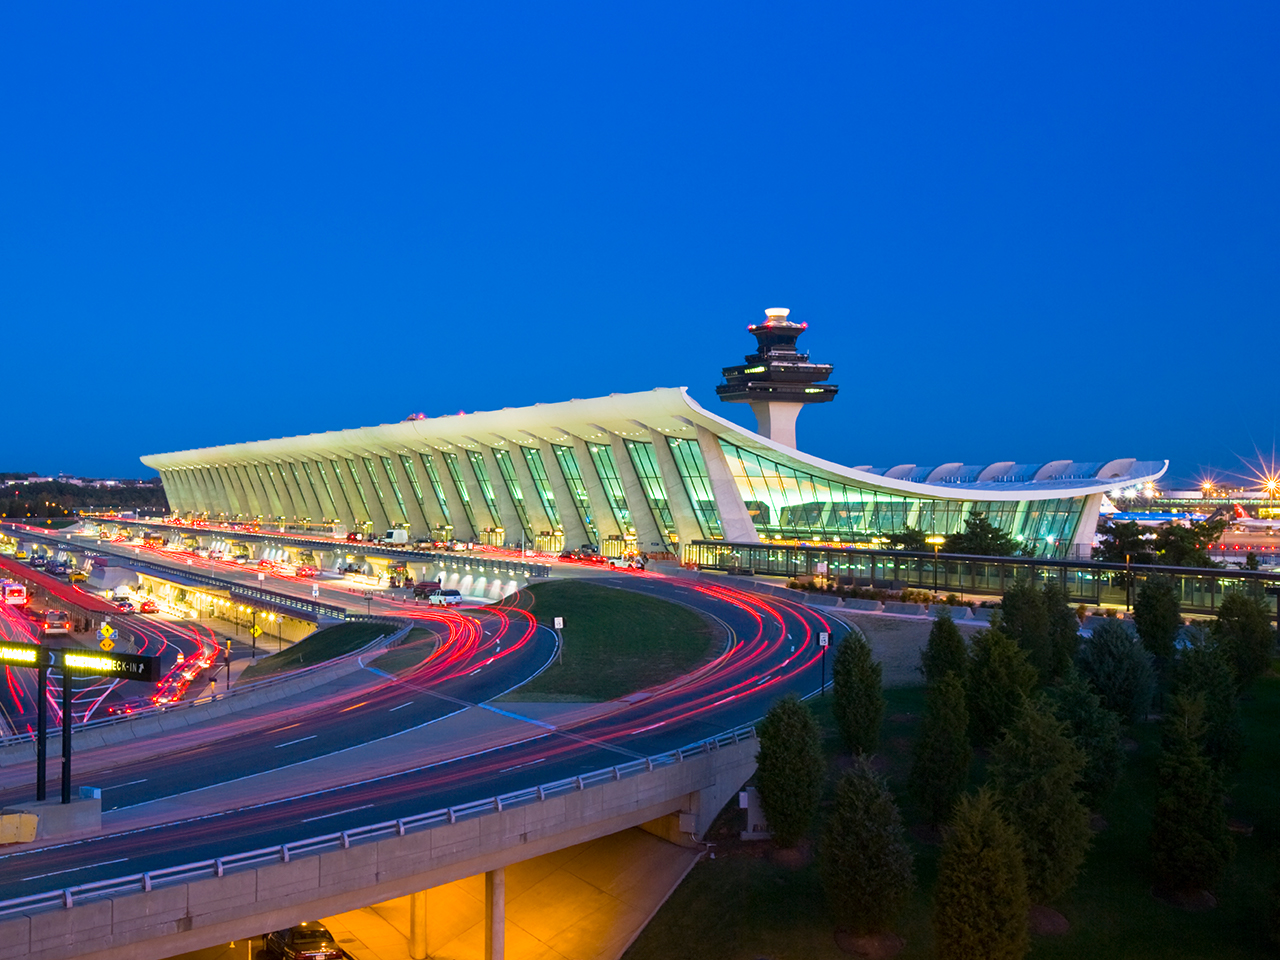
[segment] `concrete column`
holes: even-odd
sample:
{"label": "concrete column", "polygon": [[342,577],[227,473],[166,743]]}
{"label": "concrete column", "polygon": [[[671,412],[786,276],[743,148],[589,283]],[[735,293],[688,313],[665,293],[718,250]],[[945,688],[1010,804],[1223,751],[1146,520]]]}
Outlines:
{"label": "concrete column", "polygon": [[651,507],[622,438],[610,433],[610,442],[615,462],[624,490],[637,538],[636,549],[641,551],[670,549],[670,542],[663,533]]}
{"label": "concrete column", "polygon": [[535,537],[544,530],[554,533],[557,527],[551,520],[542,502],[541,497],[520,445],[512,442],[508,447],[518,484],[524,494],[524,505]]}
{"label": "concrete column", "polygon": [[715,435],[700,424],[697,429],[699,447],[706,465],[726,541],[734,542],[757,543],[760,538],[733,477],[726,456]]}
{"label": "concrete column", "polygon": [[264,516],[272,519],[283,514],[284,510],[271,478],[267,473],[265,462],[251,461],[246,468],[255,485],[261,492],[262,503],[265,508]]}
{"label": "concrete column", "polygon": [[232,507],[232,514],[236,517],[244,516],[247,512],[244,503],[243,493],[238,487],[230,470],[227,465],[223,464],[218,466],[217,470]]}
{"label": "concrete column", "polygon": [[235,467],[249,500],[251,515],[255,517],[263,517],[268,515],[270,505],[265,498],[265,494],[261,489],[251,464],[241,463]]}
{"label": "concrete column", "polygon": [[806,404],[800,403],[773,401],[757,401],[749,404],[757,419],[757,432],[777,443],[796,449],[795,423],[799,413]]}
{"label": "concrete column", "polygon": [[[367,451],[361,450],[351,457],[356,474],[360,479],[359,487],[363,489],[373,527],[373,535],[377,537],[383,536],[387,530],[392,528],[394,524],[379,498],[364,460]],[[354,493],[359,497],[359,490]]]}
{"label": "concrete column", "polygon": [[206,513],[210,511],[208,495],[195,467],[184,468],[184,479],[190,487],[195,505],[195,512]]}
{"label": "concrete column", "polygon": [[177,478],[177,471],[173,469],[159,471],[171,512],[179,515],[185,511],[186,496]]}
{"label": "concrete column", "polygon": [[217,512],[225,516],[229,516],[235,512],[221,475],[216,467],[204,467],[203,472],[209,479],[210,485],[214,493],[217,507]]}
{"label": "concrete column", "polygon": [[[402,462],[398,452],[389,452],[385,454],[391,462],[393,475],[404,502],[412,535],[419,537],[430,537],[432,523],[427,514],[425,499],[429,494],[434,502],[434,495],[427,489],[423,489],[424,501],[419,501]],[[420,467],[415,470],[415,476],[421,472]]]}
{"label": "concrete column", "polygon": [[[405,489],[398,478],[389,474],[383,461],[384,454],[376,451],[372,458],[375,472],[379,479],[379,486],[384,493],[383,507],[389,518],[395,516],[394,524],[409,523],[411,531],[414,526],[409,504],[412,499],[412,491]],[[402,499],[405,507],[400,508]],[[399,498],[395,495],[399,489]]]}
{"label": "concrete column", "polygon": [[[430,474],[427,470],[419,453],[411,450],[405,453],[413,468],[413,474],[417,479],[422,493],[421,512],[433,531],[438,526],[442,527],[447,521],[431,481]],[[408,472],[398,455],[395,462],[398,470],[402,471],[408,480]],[[438,455],[434,460],[438,472],[441,466]],[[441,477],[442,486],[445,480]]]}
{"label": "concrete column", "polygon": [[[434,458],[452,520],[454,539],[471,540],[478,539],[479,530],[473,528],[467,515],[460,493],[449,469],[443,451],[429,451]],[[459,471],[463,471],[464,454],[453,451],[457,455],[459,463]],[[468,494],[474,493],[479,498],[478,489],[473,488]],[[479,509],[486,510],[481,503]],[[477,509],[473,504],[473,510]]]}
{"label": "concrete column", "polygon": [[1071,544],[1065,554],[1066,559],[1087,559],[1091,558],[1092,541],[1096,529],[1103,493],[1089,494],[1085,499],[1081,515],[1077,524]]}
{"label": "concrete column", "polygon": [[[324,475],[328,481],[339,519],[348,526],[349,532],[355,532],[360,526],[360,518],[357,513],[358,505],[351,501],[357,495],[351,488],[349,479],[344,484],[339,474],[335,473],[335,469],[345,470],[345,465],[337,456],[321,451],[316,459],[324,465]],[[333,465],[338,460],[338,469]]]}
{"label": "concrete column", "polygon": [[505,868],[498,868],[485,874],[485,939],[484,960],[504,960],[505,952]]}
{"label": "concrete column", "polygon": [[409,956],[414,960],[424,960],[428,957],[427,946],[427,892],[424,890],[411,893],[409,899],[409,935],[408,944]]}
{"label": "concrete column", "polygon": [[612,507],[611,501],[604,489],[585,440],[575,436],[572,444],[577,462],[592,506],[592,514],[601,539],[611,536],[621,536],[624,532],[619,526]]}
{"label": "concrete column", "polygon": [[477,540],[483,527],[503,525],[501,516],[493,517],[493,511],[484,497],[482,487],[470,459],[467,448],[459,446],[455,451],[460,474],[470,493],[472,509],[476,516],[475,522],[477,526],[476,532]]}
{"label": "concrete column", "polygon": [[494,493],[504,530],[504,543],[512,546],[525,538],[525,533],[511,495],[508,491],[504,477],[500,469],[493,449],[482,444],[481,451]]}
{"label": "concrete column", "polygon": [[[695,539],[704,539],[695,510],[664,434],[651,428],[650,436],[668,500],[668,504],[674,520],[681,547]],[[680,557],[681,551],[677,548],[676,553]]]}
{"label": "concrete column", "polygon": [[272,461],[268,465],[278,489],[282,491],[281,495],[285,518],[300,520],[305,519],[307,512],[306,502],[287,464],[281,461]]}
{"label": "concrete column", "polygon": [[282,464],[282,470],[287,473],[291,488],[296,488],[301,497],[307,513],[312,520],[318,522],[325,519],[328,515],[311,484],[300,463],[292,461]]}
{"label": "concrete column", "polygon": [[[544,440],[540,442],[540,450],[545,470],[548,476],[560,515],[565,538],[566,547],[577,550],[584,543],[593,542],[593,538],[583,522],[578,512],[577,502],[564,476],[558,460],[550,443]],[[594,518],[594,507],[591,514]]]}

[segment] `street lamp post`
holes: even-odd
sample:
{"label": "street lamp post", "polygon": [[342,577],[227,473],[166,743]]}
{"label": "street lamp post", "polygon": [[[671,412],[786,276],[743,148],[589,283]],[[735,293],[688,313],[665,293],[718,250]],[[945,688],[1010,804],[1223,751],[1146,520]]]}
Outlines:
{"label": "street lamp post", "polygon": [[945,542],[945,538],[940,536],[926,538],[926,542],[934,547],[935,555],[935,562],[933,566],[933,590],[935,594],[938,592],[938,556],[940,548]]}

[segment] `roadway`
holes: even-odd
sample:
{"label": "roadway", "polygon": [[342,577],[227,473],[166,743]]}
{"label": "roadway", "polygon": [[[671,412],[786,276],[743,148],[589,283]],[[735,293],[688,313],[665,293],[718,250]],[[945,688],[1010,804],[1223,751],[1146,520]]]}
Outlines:
{"label": "roadway", "polygon": [[[610,712],[560,725],[528,719],[524,735],[512,741],[509,732],[489,745],[469,743],[465,755],[435,759],[411,752],[359,783],[317,784],[307,782],[309,765],[298,761],[350,749],[353,768],[362,744],[410,727],[425,727],[454,712],[475,707],[527,677],[548,654],[546,631],[530,630],[530,620],[508,612],[506,625],[493,623],[499,610],[461,616],[484,625],[465,654],[452,634],[440,647],[439,662],[453,658],[451,667],[389,678],[375,693],[352,693],[349,703],[325,702],[299,722],[268,727],[250,736],[225,737],[155,761],[114,767],[104,804],[118,811],[105,817],[105,835],[0,856],[0,899],[279,844],[493,796],[659,753],[758,719],[784,693],[809,694],[818,688],[820,652],[816,633],[831,630],[834,644],[846,629],[810,609],[721,587],[631,575],[615,578],[615,584],[693,606],[718,619],[728,631],[728,648],[709,664],[681,678],[614,705]],[[112,832],[109,823],[162,798],[185,793],[193,784],[218,782],[268,770],[276,770],[273,796],[182,820]],[[500,641],[520,653],[490,657]],[[517,646],[516,634],[529,637]]]}

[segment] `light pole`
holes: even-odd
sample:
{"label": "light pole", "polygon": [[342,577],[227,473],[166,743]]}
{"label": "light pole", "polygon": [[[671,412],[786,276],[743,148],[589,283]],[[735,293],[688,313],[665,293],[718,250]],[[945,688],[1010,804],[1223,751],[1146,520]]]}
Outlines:
{"label": "light pole", "polygon": [[938,592],[938,555],[940,548],[945,542],[945,538],[940,536],[926,537],[926,543],[932,545],[935,552],[935,562],[933,566],[933,590],[935,594]]}

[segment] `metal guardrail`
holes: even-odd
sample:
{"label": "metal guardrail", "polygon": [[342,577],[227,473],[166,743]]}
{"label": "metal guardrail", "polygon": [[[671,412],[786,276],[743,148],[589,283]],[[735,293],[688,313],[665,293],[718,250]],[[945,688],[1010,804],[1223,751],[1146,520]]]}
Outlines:
{"label": "metal guardrail", "polygon": [[138,874],[133,874],[0,901],[0,917],[61,907],[69,909],[80,903],[126,893],[149,892],[157,887],[199,879],[224,876],[228,872],[268,863],[288,862],[297,855],[309,855],[417,831],[534,802],[674,764],[691,757],[755,738],[755,725],[748,725],[657,755],[477,801],[348,830]]}
{"label": "metal guardrail", "polygon": [[[385,622],[400,626],[394,633],[381,635],[359,649],[342,656],[284,673],[249,681],[243,685],[236,685],[224,693],[173,703],[140,708],[127,715],[104,717],[73,726],[73,733],[98,730],[119,724],[232,699],[309,675],[318,670],[355,659],[368,653],[378,645],[393,646],[419,623],[396,618],[361,615],[351,618],[360,622]],[[0,748],[35,742],[35,734],[14,734],[0,738]],[[60,725],[50,725],[50,734],[61,729]]]}

